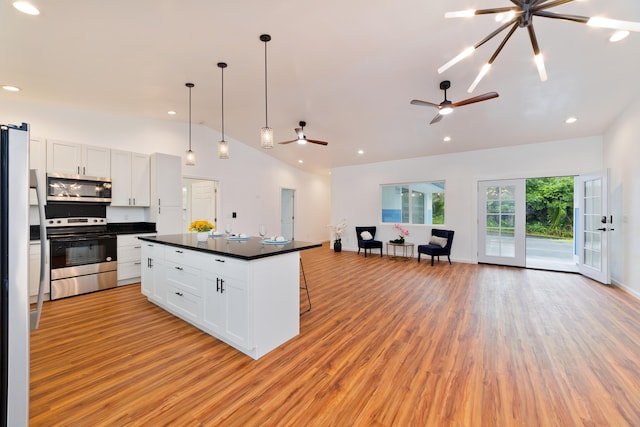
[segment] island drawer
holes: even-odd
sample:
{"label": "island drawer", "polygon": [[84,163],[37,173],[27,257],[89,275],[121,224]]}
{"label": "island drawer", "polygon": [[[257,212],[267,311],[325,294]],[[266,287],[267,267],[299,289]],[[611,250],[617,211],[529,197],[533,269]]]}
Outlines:
{"label": "island drawer", "polygon": [[166,277],[168,284],[174,286],[197,296],[202,296],[202,278],[201,270],[185,265],[172,262],[166,262]]}
{"label": "island drawer", "polygon": [[181,248],[177,247],[167,246],[164,249],[164,259],[173,262],[183,265],[194,267],[198,268],[203,265],[209,261],[209,257],[204,254],[199,252]]}
{"label": "island drawer", "polygon": [[198,323],[202,319],[203,315],[203,309],[204,303],[202,298],[184,290],[179,287],[168,284],[167,286],[166,303],[174,312],[187,320]]}
{"label": "island drawer", "polygon": [[210,261],[206,265],[207,272],[215,275],[228,277],[244,281],[248,280],[248,263],[244,261],[222,256],[214,255]]}

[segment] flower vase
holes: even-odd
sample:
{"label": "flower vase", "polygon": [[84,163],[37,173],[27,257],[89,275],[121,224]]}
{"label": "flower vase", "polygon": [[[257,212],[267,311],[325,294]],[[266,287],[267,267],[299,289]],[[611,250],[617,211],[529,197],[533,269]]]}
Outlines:
{"label": "flower vase", "polygon": [[342,248],[341,239],[336,239],[334,242],[334,252],[341,252]]}
{"label": "flower vase", "polygon": [[197,232],[197,240],[201,242],[207,241],[209,236],[209,232],[207,231],[203,231],[205,232]]}

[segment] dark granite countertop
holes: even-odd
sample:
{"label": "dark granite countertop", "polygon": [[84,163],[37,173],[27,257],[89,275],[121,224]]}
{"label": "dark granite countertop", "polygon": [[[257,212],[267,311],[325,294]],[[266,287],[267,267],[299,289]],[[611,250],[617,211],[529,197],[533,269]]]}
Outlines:
{"label": "dark granite countertop", "polygon": [[221,255],[244,260],[252,260],[262,258],[319,247],[322,247],[322,243],[313,243],[294,240],[284,244],[268,244],[262,243],[262,239],[258,237],[252,237],[248,240],[229,240],[224,236],[214,237],[210,237],[205,241],[201,242],[197,240],[197,233],[187,233],[189,234],[170,235],[148,236],[138,237],[141,240],[197,251]]}

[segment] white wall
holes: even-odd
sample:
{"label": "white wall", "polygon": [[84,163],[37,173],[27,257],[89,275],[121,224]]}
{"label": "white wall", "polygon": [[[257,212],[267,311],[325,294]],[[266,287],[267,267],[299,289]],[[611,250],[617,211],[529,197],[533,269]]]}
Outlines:
{"label": "white wall", "polygon": [[[259,223],[266,223],[269,233],[280,232],[280,188],[296,189],[296,238],[305,241],[320,241],[328,239],[326,231],[330,216],[330,177],[305,173],[255,149],[228,138],[230,146],[230,160],[217,159],[217,143],[220,139],[220,133],[200,125],[192,125],[192,147],[197,155],[197,166],[182,166],[183,175],[192,178],[214,179],[220,182],[220,210],[219,224],[232,223],[234,231],[257,235]],[[70,109],[58,107],[11,102],[0,100],[0,116],[3,123],[29,123],[32,136],[56,139],[149,154],[159,152],[182,156],[188,147],[188,124],[184,123]],[[148,219],[148,213],[136,208],[109,208],[109,219],[136,221]],[[256,138],[258,138],[260,125],[256,123]],[[231,219],[232,211],[237,212],[237,219]]]}
{"label": "white wall", "polygon": [[[453,229],[456,233],[452,249],[452,259],[465,262],[477,262],[477,182],[481,180],[573,175],[601,170],[603,166],[602,157],[603,144],[601,136],[512,147],[377,163],[332,169],[331,206],[331,217],[333,225],[341,218],[347,218],[348,228],[342,240],[344,250],[358,250],[354,227],[358,225],[376,225],[378,229],[376,238],[383,241],[398,237],[391,224],[381,225],[380,220],[380,184],[442,180],[446,181],[445,206],[445,225],[437,227]],[[431,226],[409,225],[410,236],[406,239],[415,243],[427,242]]]}
{"label": "white wall", "polygon": [[623,111],[625,112],[604,136],[604,159],[606,167],[610,168],[610,202],[611,212],[614,218],[615,231],[611,234],[610,256],[612,281],[640,299],[640,214],[640,168],[638,164],[640,160],[640,100],[636,102]]}

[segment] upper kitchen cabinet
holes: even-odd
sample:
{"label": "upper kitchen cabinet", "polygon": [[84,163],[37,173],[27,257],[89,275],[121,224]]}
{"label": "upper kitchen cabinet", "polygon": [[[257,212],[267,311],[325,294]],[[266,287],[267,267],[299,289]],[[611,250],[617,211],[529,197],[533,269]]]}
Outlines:
{"label": "upper kitchen cabinet", "polygon": [[118,150],[111,150],[111,163],[112,197],[111,206],[132,206],[145,207],[150,205],[150,174],[149,155]]}
{"label": "upper kitchen cabinet", "polygon": [[[35,169],[37,174],[38,184],[41,188],[41,194],[43,197],[43,203],[46,203],[46,169],[47,165],[46,158],[46,141],[44,138],[30,137],[29,158],[30,169]],[[37,205],[38,203],[36,191],[35,189],[30,189],[29,197],[30,205]]]}
{"label": "upper kitchen cabinet", "polygon": [[108,148],[55,140],[47,140],[47,172],[108,178],[111,176],[110,164],[111,160],[110,151]]}
{"label": "upper kitchen cabinet", "polygon": [[182,225],[182,200],[181,157],[159,153],[153,153],[150,157],[151,195],[150,208],[150,216],[151,222],[156,222],[156,229],[158,234],[178,234],[184,232]]}

